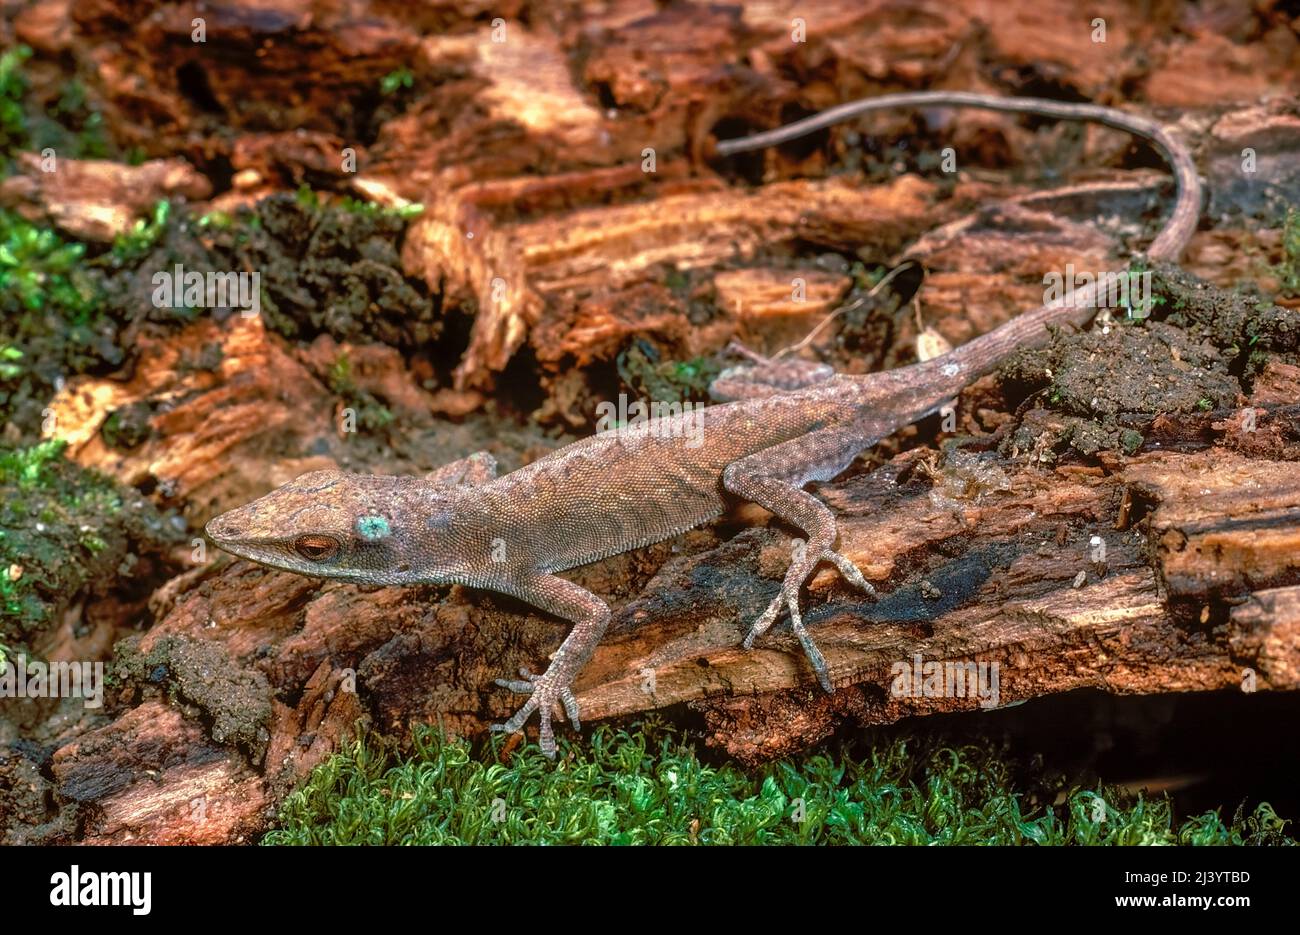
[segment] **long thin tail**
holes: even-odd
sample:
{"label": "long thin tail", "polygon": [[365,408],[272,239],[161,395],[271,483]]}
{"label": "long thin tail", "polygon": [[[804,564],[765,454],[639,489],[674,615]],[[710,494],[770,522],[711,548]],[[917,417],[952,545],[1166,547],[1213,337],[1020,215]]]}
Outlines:
{"label": "long thin tail", "polygon": [[[1169,164],[1178,189],[1173,211],[1145,254],[1153,261],[1178,261],[1197,226],[1203,193],[1192,156],[1186,147],[1155,121],[1100,105],[1062,102],[1036,98],[1006,98],[969,92],[933,91],[899,93],[849,102],[779,128],[716,144],[716,153],[725,156],[777,145],[873,111],[898,108],[961,107],[1029,114],[1063,120],[1095,122],[1128,132],[1154,143]],[[1075,290],[1069,300],[1050,303],[1021,315],[943,356],[889,372],[901,387],[932,387],[931,399],[916,399],[917,417],[940,404],[965,385],[991,369],[1017,349],[1046,343],[1049,325],[1085,325],[1096,312],[1096,285]]]}

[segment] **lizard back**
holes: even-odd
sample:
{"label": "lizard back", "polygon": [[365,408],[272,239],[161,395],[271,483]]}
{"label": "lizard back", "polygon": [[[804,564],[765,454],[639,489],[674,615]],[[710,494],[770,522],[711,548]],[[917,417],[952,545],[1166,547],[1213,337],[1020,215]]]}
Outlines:
{"label": "lizard back", "polygon": [[724,512],[728,504],[721,483],[723,471],[735,461],[838,421],[855,411],[851,399],[824,392],[796,393],[705,407],[696,411],[607,431],[564,447],[475,491],[475,499],[505,521],[507,542],[523,551],[532,566],[549,571],[563,570],[662,540],[706,522]]}

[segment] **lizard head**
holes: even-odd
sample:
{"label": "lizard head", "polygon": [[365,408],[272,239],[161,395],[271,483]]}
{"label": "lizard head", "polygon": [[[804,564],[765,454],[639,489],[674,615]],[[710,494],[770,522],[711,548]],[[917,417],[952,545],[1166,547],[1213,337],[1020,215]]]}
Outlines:
{"label": "lizard head", "polygon": [[[399,584],[452,578],[454,568],[438,569],[438,558],[428,547],[428,528],[431,517],[451,517],[451,494],[416,478],[318,471],[308,473],[245,505],[215,517],[206,526],[207,535],[224,551],[270,566],[310,576],[334,578],[369,584]],[[418,523],[418,529],[404,528],[411,522]]]}

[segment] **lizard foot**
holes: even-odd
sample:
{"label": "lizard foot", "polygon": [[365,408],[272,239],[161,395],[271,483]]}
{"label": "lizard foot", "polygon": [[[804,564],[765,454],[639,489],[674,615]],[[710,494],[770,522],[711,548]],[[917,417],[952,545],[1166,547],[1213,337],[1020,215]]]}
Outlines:
{"label": "lizard foot", "polygon": [[528,700],[505,724],[493,724],[490,729],[495,732],[518,733],[535,710],[539,713],[540,723],[539,747],[544,755],[552,759],[556,756],[556,745],[552,724],[554,706],[557,701],[563,707],[562,721],[566,715],[575,730],[580,729],[578,706],[570,685],[561,684],[559,679],[551,676],[549,670],[538,677],[525,668],[520,668],[521,680],[496,679],[496,684],[516,693],[531,695]]}
{"label": "lizard foot", "polygon": [[[742,644],[745,649],[751,649],[756,639],[766,633],[775,622],[783,606],[787,608],[790,615],[792,629],[799,640],[820,684],[827,693],[834,691],[825,659],[803,623],[799,607],[799,594],[805,579],[816,563],[801,572],[791,569],[779,593],[747,632]],[[877,592],[848,558],[833,550],[828,549],[819,554],[818,561],[825,560],[832,562],[849,582],[875,598]]]}

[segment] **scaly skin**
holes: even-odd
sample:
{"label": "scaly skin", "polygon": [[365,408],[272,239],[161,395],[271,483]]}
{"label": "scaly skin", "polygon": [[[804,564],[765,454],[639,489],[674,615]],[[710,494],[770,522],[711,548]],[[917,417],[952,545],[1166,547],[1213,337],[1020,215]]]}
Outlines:
{"label": "scaly skin", "polygon": [[[852,584],[872,592],[856,567],[835,549],[834,515],[803,488],[808,482],[830,480],[879,439],[934,410],[1018,348],[1043,342],[1049,325],[1084,324],[1095,310],[1086,290],[1071,303],[1039,307],[939,358],[885,373],[852,378],[796,360],[728,370],[715,384],[714,393],[736,401],[583,439],[499,479],[490,455],[480,454],[448,465],[426,479],[319,471],[304,476],[208,523],[207,532],[222,549],[261,563],[297,573],[376,585],[461,584],[513,595],[575,624],[542,675],[497,683],[530,697],[501,730],[520,731],[534,710],[540,714],[540,747],[550,757],[556,752],[551,718],[559,705],[577,729],[579,712],[570,686],[608,626],[610,610],[603,600],[556,573],[670,537],[719,516],[735,498],[754,501],[806,533],[775,599],[747,632],[746,648],[786,610],[821,685],[832,690],[831,672],[801,620],[797,596],[817,564],[830,560]],[[870,110],[901,106],[971,106],[1106,123],[1145,137],[1160,146],[1173,167],[1180,194],[1171,217],[1148,251],[1150,259],[1177,260],[1197,222],[1201,188],[1186,150],[1151,121],[1097,106],[944,92],[925,92],[859,101],[767,133],[718,145],[723,155],[778,143]]]}

